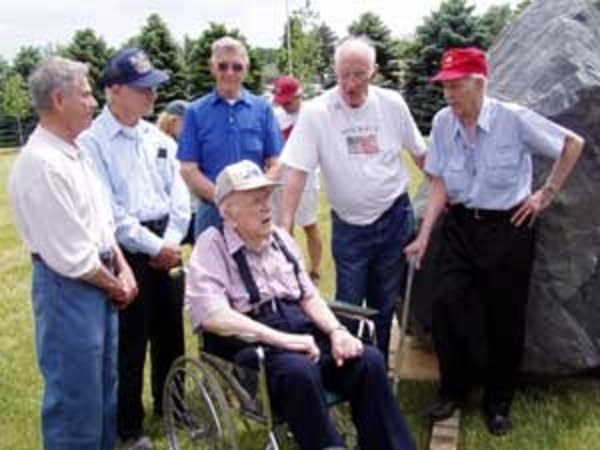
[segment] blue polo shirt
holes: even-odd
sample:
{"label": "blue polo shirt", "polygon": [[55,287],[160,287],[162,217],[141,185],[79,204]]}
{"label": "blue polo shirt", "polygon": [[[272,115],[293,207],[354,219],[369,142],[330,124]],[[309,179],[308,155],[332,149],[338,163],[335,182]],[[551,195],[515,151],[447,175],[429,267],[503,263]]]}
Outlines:
{"label": "blue polo shirt", "polygon": [[264,169],[266,159],[279,155],[283,146],[283,138],[271,107],[265,99],[243,90],[239,99],[230,102],[220,96],[216,90],[195,101],[188,107],[185,114],[183,131],[180,137],[177,158],[182,161],[195,161],[202,173],[214,182],[220,171],[228,165],[244,159],[251,160]]}
{"label": "blue polo shirt", "polygon": [[499,210],[507,210],[523,201],[531,193],[532,183],[532,155],[539,155],[557,159],[561,154],[566,137],[573,133],[531,110],[514,104],[485,97],[477,122],[475,140],[471,142],[461,124],[450,108],[446,107],[436,114],[433,121],[430,138],[430,150],[427,155],[424,169],[427,174],[443,178],[449,199],[452,204],[463,203],[466,207]]}

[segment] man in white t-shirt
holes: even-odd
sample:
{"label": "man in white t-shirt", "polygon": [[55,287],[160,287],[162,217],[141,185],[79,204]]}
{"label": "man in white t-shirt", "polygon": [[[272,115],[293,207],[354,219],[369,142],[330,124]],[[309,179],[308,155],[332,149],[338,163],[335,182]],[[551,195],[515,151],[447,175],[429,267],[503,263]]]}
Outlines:
{"label": "man in white t-shirt", "polygon": [[297,123],[284,149],[282,160],[290,169],[283,195],[282,225],[289,230],[307,176],[318,164],[321,168],[332,208],[332,251],[336,266],[336,299],[358,304],[365,300],[367,305],[380,310],[375,320],[379,348],[387,359],[391,321],[403,285],[406,262],[402,250],[414,232],[414,216],[407,192],[409,174],[399,155],[400,150],[407,149],[420,167],[427,148],[404,100],[398,93],[368,84],[376,70],[375,47],[363,37],[350,37],[336,48],[334,60],[338,85],[304,105]]}
{"label": "man in white t-shirt", "polygon": [[[319,190],[318,167],[309,173],[294,216],[294,223],[302,227],[305,233],[309,260],[309,275],[314,284],[319,285],[320,275],[320,266],[322,251],[322,243],[318,223]],[[274,112],[285,140],[288,139],[297,121],[302,103],[302,87],[300,81],[292,76],[280,76],[275,83],[273,102],[277,107]],[[273,197],[274,203],[274,216],[279,223],[281,216],[281,192],[277,190]],[[285,171],[283,177],[285,181]]]}

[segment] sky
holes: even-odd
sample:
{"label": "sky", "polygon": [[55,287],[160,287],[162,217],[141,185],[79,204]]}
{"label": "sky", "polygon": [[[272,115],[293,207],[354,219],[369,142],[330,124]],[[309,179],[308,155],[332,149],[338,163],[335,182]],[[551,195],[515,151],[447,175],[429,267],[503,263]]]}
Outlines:
{"label": "sky", "polygon": [[[305,5],[305,0],[0,0],[0,55],[10,61],[22,45],[44,46],[48,44],[67,44],[76,30],[90,27],[105,39],[110,46],[118,46],[131,36],[138,33],[149,14],[158,13],[164,19],[175,38],[181,42],[186,34],[194,38],[198,37],[210,22],[224,23],[228,28],[237,27],[247,39],[250,45],[256,47],[279,47],[288,8],[290,12]],[[310,0],[311,9],[319,13],[320,19],[325,22],[341,37],[347,33],[347,27],[365,11],[371,11],[378,14],[396,37],[410,36],[423,19],[439,8],[442,0]],[[507,3],[514,7],[519,0],[470,0],[476,7],[477,13],[482,13],[491,5]]]}

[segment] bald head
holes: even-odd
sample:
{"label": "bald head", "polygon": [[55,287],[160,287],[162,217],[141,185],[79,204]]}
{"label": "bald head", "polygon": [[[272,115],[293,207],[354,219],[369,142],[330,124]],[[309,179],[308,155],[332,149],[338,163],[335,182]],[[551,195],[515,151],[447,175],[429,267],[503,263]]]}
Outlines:
{"label": "bald head", "polygon": [[342,63],[349,59],[359,59],[365,61],[374,71],[376,64],[376,51],[374,46],[370,40],[365,36],[352,36],[345,39],[336,47],[334,55],[334,63],[336,68]]}

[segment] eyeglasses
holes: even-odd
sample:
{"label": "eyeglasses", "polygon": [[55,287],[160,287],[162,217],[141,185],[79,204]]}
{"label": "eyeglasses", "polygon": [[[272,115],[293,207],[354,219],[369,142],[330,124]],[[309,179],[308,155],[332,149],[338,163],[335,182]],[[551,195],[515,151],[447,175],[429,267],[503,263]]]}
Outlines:
{"label": "eyeglasses", "polygon": [[351,80],[359,82],[364,82],[370,79],[370,75],[368,72],[360,71],[356,71],[354,72],[344,72],[336,74],[336,78],[340,81],[349,81]]}
{"label": "eyeglasses", "polygon": [[225,72],[231,69],[234,72],[238,73],[243,71],[244,69],[244,65],[240,63],[239,63],[218,62],[217,67],[218,71],[223,72]]}

